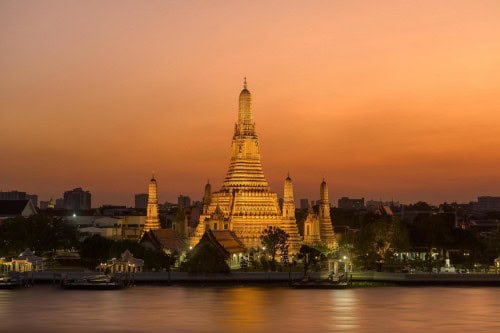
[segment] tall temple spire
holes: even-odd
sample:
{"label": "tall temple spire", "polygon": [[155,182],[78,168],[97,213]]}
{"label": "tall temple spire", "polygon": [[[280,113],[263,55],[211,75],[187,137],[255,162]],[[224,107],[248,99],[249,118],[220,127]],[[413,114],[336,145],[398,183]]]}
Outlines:
{"label": "tall temple spire", "polygon": [[153,172],[148,188],[148,195],[147,214],[145,223],[144,228],[144,233],[150,230],[159,229],[160,227],[158,209],[157,185],[157,183]]}
{"label": "tall temple spire", "polygon": [[234,135],[232,140],[230,164],[228,172],[223,184],[223,188],[227,190],[246,188],[260,189],[269,187],[268,183],[263,174],[261,162],[259,144],[257,135],[255,131],[255,125],[253,121],[251,106],[251,94],[247,88],[246,79],[244,80],[244,89],[240,92],[239,99],[238,120],[235,127]]}
{"label": "tall temple spire", "polygon": [[253,134],[254,129],[253,127],[253,123],[251,99],[251,94],[247,87],[247,82],[245,77],[244,83],[244,87],[240,93],[239,98],[239,104],[238,125],[240,133]]}
{"label": "tall temple spire", "polygon": [[205,186],[203,201],[203,213],[206,213],[211,202],[211,194],[212,194],[210,182],[208,180],[207,183]]}
{"label": "tall temple spire", "polygon": [[330,205],[328,193],[328,189],[326,181],[325,182],[324,178],[320,186],[320,200],[319,211],[320,233],[321,240],[325,243],[330,247],[335,247],[335,237],[332,224],[330,213]]}
{"label": "tall temple spire", "polygon": [[242,89],[239,95],[238,116],[232,140],[229,168],[220,190],[212,192],[206,189],[202,214],[200,214],[199,222],[194,234],[190,241],[193,246],[202,238],[207,229],[218,230],[218,229],[231,230],[242,242],[248,248],[257,248],[261,247],[260,236],[263,230],[270,226],[277,226],[289,234],[290,254],[298,252],[300,247],[300,237],[295,218],[295,208],[291,178],[285,179],[285,196],[287,200],[284,204],[284,210],[280,209],[277,194],[271,191],[263,171],[261,163],[259,141],[255,129],[252,112],[252,97],[245,78]]}
{"label": "tall temple spire", "polygon": [[290,177],[289,172],[284,184],[283,205],[282,210],[282,214],[283,218],[291,219],[295,219],[295,204],[294,197],[292,180]]}

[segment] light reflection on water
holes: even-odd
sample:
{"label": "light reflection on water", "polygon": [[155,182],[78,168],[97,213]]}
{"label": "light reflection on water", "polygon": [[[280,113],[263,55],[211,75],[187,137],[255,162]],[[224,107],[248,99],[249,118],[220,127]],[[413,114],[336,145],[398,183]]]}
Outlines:
{"label": "light reflection on water", "polygon": [[500,332],[500,320],[497,313],[500,308],[500,288],[416,288],[388,287],[341,290],[292,290],[285,288],[249,287],[163,287],[141,286],[119,291],[70,291],[39,285],[32,289],[10,290],[0,290],[0,332],[167,332],[329,332],[448,332],[453,331]]}

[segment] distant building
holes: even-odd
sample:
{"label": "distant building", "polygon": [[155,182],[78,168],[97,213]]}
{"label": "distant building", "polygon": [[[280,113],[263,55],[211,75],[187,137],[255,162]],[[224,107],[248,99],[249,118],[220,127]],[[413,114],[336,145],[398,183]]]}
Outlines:
{"label": "distant building", "polygon": [[200,209],[203,207],[203,202],[201,201],[193,201],[192,203],[192,207],[196,207]]}
{"label": "distant building", "polygon": [[4,219],[10,218],[18,216],[28,217],[37,213],[36,208],[31,201],[32,200],[0,200],[0,221]]}
{"label": "distant building", "polygon": [[305,198],[304,199],[300,199],[300,209],[303,210],[307,210],[309,205],[309,200]]}
{"label": "distant building", "polygon": [[135,206],[133,206],[137,209],[145,209],[147,208],[148,200],[148,194],[146,193],[141,193],[139,194],[135,194]]}
{"label": "distant building", "polygon": [[6,191],[4,192],[0,191],[0,200],[24,200],[29,199],[25,196],[27,196],[27,193],[25,192],[13,191]]}
{"label": "distant building", "polygon": [[82,234],[93,235],[99,235],[114,240],[130,240],[137,241],[140,239],[145,222],[146,216],[116,216],[112,217],[108,216],[78,216],[71,215],[63,217],[64,221],[69,224],[77,227]]}
{"label": "distant building", "polygon": [[473,204],[473,210],[478,211],[500,211],[500,197],[498,196],[479,196],[477,202]]}
{"label": "distant building", "polygon": [[89,191],[85,191],[81,188],[75,188],[72,190],[64,192],[64,208],[68,210],[76,211],[85,210],[89,210],[91,207],[91,194]]}
{"label": "distant building", "polygon": [[187,208],[191,206],[191,200],[189,196],[181,195],[179,195],[178,200],[178,204],[179,208]]}
{"label": "distant building", "polygon": [[58,209],[63,209],[65,208],[64,199],[62,198],[58,198],[57,200],[56,198],[55,204],[55,208]]}
{"label": "distant building", "polygon": [[365,208],[364,202],[364,198],[358,199],[352,199],[347,197],[343,197],[339,199],[338,200],[338,208],[345,209],[361,209]]}
{"label": "distant building", "polygon": [[121,216],[134,215],[136,212],[134,208],[127,208],[126,206],[110,205],[105,205],[100,208],[101,215],[106,216]]}
{"label": "distant building", "polygon": [[195,205],[193,206],[184,210],[187,218],[189,227],[195,228],[198,223],[200,214],[201,212],[201,208],[198,206]]}
{"label": "distant building", "polygon": [[51,197],[49,201],[40,201],[40,207],[38,207],[42,210],[53,209],[55,208],[55,206],[54,202],[52,198]]}
{"label": "distant building", "polygon": [[0,200],[31,200],[34,206],[38,208],[38,195],[32,194],[27,194],[26,192],[14,191],[3,191],[5,192],[0,191]]}
{"label": "distant building", "polygon": [[34,194],[27,194],[26,197],[26,199],[30,200],[36,208],[37,206],[38,208],[38,195]]}

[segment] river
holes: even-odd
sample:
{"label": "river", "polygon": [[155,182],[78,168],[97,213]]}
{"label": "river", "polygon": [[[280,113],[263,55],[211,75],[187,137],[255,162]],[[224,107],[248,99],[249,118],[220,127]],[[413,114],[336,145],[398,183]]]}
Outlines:
{"label": "river", "polygon": [[357,288],[346,290],[293,290],[282,287],[236,286],[192,287],[175,286],[171,287],[140,286],[118,291],[83,291],[63,290],[46,285],[38,285],[33,288],[14,290],[0,290],[0,332],[235,332],[272,332],[276,333],[295,332],[459,332],[500,332],[500,288],[488,287],[385,287]]}

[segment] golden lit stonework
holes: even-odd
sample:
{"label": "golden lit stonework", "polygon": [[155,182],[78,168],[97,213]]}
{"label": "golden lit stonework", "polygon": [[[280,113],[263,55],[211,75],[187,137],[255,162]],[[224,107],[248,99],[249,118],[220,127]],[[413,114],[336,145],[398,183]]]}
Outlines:
{"label": "golden lit stonework", "polygon": [[148,195],[147,214],[143,232],[144,233],[150,230],[160,229],[159,215],[158,212],[157,184],[154,174],[149,182],[148,191]]}
{"label": "golden lit stonework", "polygon": [[318,216],[319,220],[320,235],[321,241],[327,245],[328,247],[333,248],[336,246],[336,242],[331,219],[330,212],[330,206],[328,192],[328,188],[324,179],[320,186],[320,197],[319,212]]}
{"label": "golden lit stonework", "polygon": [[286,204],[283,213],[279,207],[277,194],[271,191],[262,169],[259,144],[252,116],[251,94],[247,88],[245,79],[244,88],[239,95],[239,106],[238,121],[235,125],[231,148],[230,166],[221,188],[218,192],[211,192],[211,186],[207,183],[203,203],[203,208],[195,234],[190,243],[194,245],[200,240],[206,229],[218,230],[223,229],[232,230],[247,248],[257,248],[261,246],[260,238],[261,232],[269,226],[275,226],[284,229],[290,236],[290,252],[296,252],[300,245],[300,237],[295,219],[295,217],[291,179],[287,178],[285,189]]}

